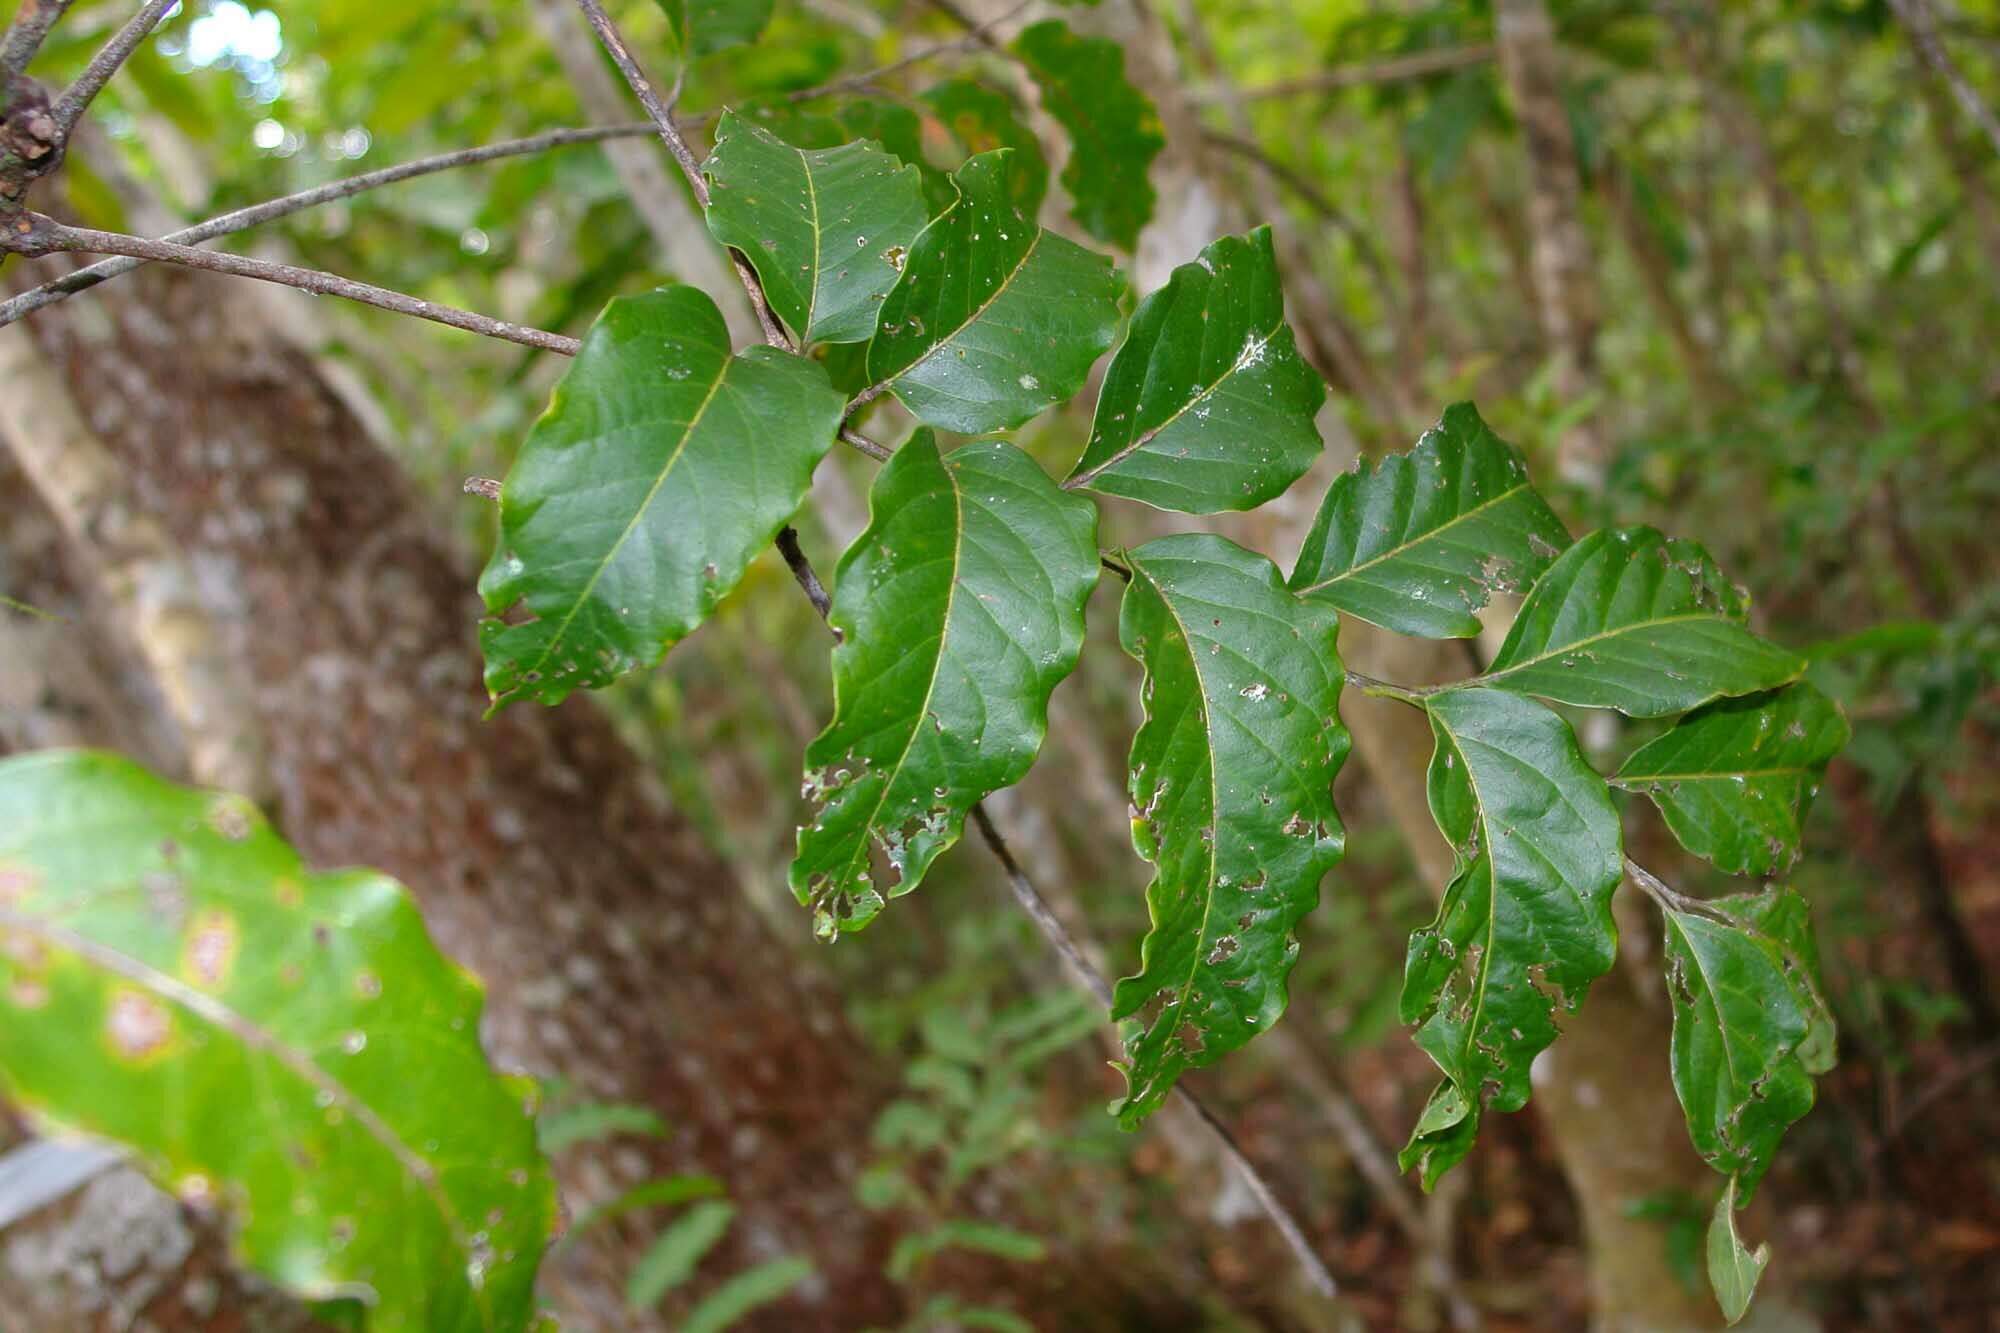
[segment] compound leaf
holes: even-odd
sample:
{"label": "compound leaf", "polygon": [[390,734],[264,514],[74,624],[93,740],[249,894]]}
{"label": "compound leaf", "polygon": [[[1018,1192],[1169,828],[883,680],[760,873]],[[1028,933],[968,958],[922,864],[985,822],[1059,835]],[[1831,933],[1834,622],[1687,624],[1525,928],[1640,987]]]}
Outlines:
{"label": "compound leaf", "polygon": [[1325,396],[1325,385],[1300,356],[1286,318],[1269,227],[1259,227],[1244,237],[1223,237],[1205,248],[1196,262],[1177,267],[1166,285],[1142,300],[1103,381],[1089,442],[1066,484],[1132,498],[1165,509],[1200,513],[1254,508],[1280,494],[1310,467],[1322,445],[1313,419]]}
{"label": "compound leaf", "polygon": [[1127,1095],[1117,1110],[1129,1128],[1159,1106],[1182,1070],[1211,1062],[1272,1026],[1285,1010],[1287,977],[1298,952],[1293,927],[1317,902],[1320,881],[1341,855],[1345,837],[1332,800],[1331,783],[1350,746],[1336,711],[1344,676],[1337,650],[1338,614],[1295,599],[1270,561],[1211,534],[1184,534],[1160,538],[1128,553],[1132,577],[1120,611],[1121,644],[1145,667],[1145,721],[1134,740],[1129,761],[1135,847],[1156,869],[1146,895],[1151,920],[1138,973],[1118,981],[1113,1018],[1139,1018],[1126,1042]]}
{"label": "compound leaf", "polygon": [[685,55],[690,58],[702,56],[732,46],[754,42],[769,22],[775,7],[775,0],[660,0]]}
{"label": "compound leaf", "polygon": [[1829,762],[1849,740],[1850,727],[1838,707],[1812,684],[1800,682],[1773,693],[1718,701],[1680,719],[1672,729],[1635,751],[1613,778],[1614,785],[1648,794],[1682,845],[1726,872],[1767,876],[1783,872],[1799,858],[1803,819]]}
{"label": "compound leaf", "polygon": [[1748,597],[1725,578],[1703,547],[1642,526],[1593,532],[1565,551],[1534,586],[1480,684],[1583,706],[1611,708],[1636,717],[1670,716],[1718,698],[1767,691],[1798,677],[1804,660],[1755,636],[1743,627]]}
{"label": "compound leaf", "polygon": [[715,239],[740,251],[756,269],[774,311],[803,343],[867,341],[874,331],[881,303],[896,282],[910,245],[928,221],[919,173],[870,142],[814,150],[802,149],[726,111],[705,171],[713,187],[707,222]]}
{"label": "compound leaf", "polygon": [[[601,316],[531,432],[503,486],[498,542],[478,586],[492,617],[480,626],[487,687],[496,707],[523,697],[554,704],[577,688],[595,688],[636,667],[653,664],[709,614],[799,505],[840,423],[845,404],[818,364],[762,345],[732,357],[724,320],[710,298],[695,287],[677,286],[613,301]],[[496,617],[519,605],[535,619],[510,624]]]}
{"label": "compound leaf", "polygon": [[1043,108],[1067,130],[1073,146],[1061,180],[1072,198],[1071,216],[1093,237],[1135,251],[1139,233],[1152,216],[1156,196],[1147,178],[1149,166],[1165,145],[1155,107],[1126,79],[1124,52],[1118,43],[1102,38],[1076,36],[1062,20],[1051,19],[1028,26],[1016,37],[1013,50],[1039,87]]}
{"label": "compound leaf", "polygon": [[885,385],[924,423],[969,435],[1013,427],[1079,391],[1091,366],[1116,338],[1123,279],[1106,259],[1044,230],[1024,215],[1006,192],[1007,154],[1004,150],[972,158],[952,177],[960,196],[915,241],[900,280],[888,296],[866,360],[870,380]]}
{"label": "compound leaf", "polygon": [[1494,434],[1470,403],[1453,404],[1410,451],[1360,465],[1332,482],[1301,551],[1290,582],[1296,592],[1398,633],[1437,638],[1473,637],[1481,630],[1475,614],[1493,593],[1530,586],[1569,544],[1567,530],[1531,484],[1520,451]]}
{"label": "compound leaf", "polygon": [[833,652],[835,715],[829,727],[807,748],[805,794],[817,808],[800,834],[789,882],[823,936],[864,926],[883,906],[872,861],[878,848],[890,867],[889,897],[914,890],[934,858],[957,840],[971,805],[1024,776],[1043,742],[1049,693],[1074,668],[1083,637],[1083,606],[1098,576],[1094,505],[1063,492],[1018,447],[999,441],[970,444],[944,456],[925,429],[900,448],[878,475],[871,496],[871,522],[838,564],[830,622],[844,636]]}
{"label": "compound leaf", "polygon": [[1568,723],[1534,701],[1491,690],[1471,689],[1435,695],[1426,702],[1437,746],[1427,776],[1433,818],[1455,851],[1458,868],[1434,922],[1411,935],[1401,1002],[1402,1019],[1419,1027],[1415,1038],[1456,1088],[1456,1101],[1436,1095],[1403,1155],[1403,1166],[1422,1165],[1426,1185],[1465,1152],[1484,1106],[1516,1111],[1529,1100],[1529,1064],[1558,1035],[1557,1014],[1575,1010],[1593,980],[1608,970],[1616,957],[1616,932],[1609,901],[1622,876],[1621,829],[1605,783],[1585,762]]}
{"label": "compound leaf", "polygon": [[480,987],[436,950],[406,890],[371,871],[311,872],[245,800],[178,787],[110,753],[49,751],[0,761],[0,1079],[8,1098],[48,1125],[125,1144],[158,1183],[189,1201],[220,1204],[235,1213],[234,1248],[240,1261],[307,1300],[360,1299],[377,1333],[493,1333],[531,1325],[534,1272],[557,1217],[554,1184],[536,1145],[531,1084],[495,1075],[479,1045]]}
{"label": "compound leaf", "polygon": [[[1831,1019],[1795,953],[1739,917],[1719,919],[1698,911],[1665,911],[1665,962],[1674,1018],[1671,1053],[1673,1079],[1695,1148],[1717,1170],[1730,1177],[1745,1200],[1753,1193],[1786,1129],[1814,1105],[1814,1086],[1801,1049],[1816,1057],[1831,1055]],[[1727,914],[1731,899],[1713,905]]]}

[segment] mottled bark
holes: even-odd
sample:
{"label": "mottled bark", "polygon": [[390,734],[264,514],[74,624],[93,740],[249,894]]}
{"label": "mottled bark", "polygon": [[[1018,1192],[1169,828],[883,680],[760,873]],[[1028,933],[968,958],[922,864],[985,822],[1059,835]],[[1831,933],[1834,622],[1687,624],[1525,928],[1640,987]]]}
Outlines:
{"label": "mottled bark", "polygon": [[[762,1327],[846,1329],[893,1316],[899,1299],[880,1274],[885,1226],[855,1207],[850,1188],[884,1084],[826,990],[796,965],[588,701],[511,711],[483,723],[470,575],[437,534],[448,529],[302,357],[283,343],[234,287],[149,271],[16,329],[8,384],[62,385],[124,492],[106,513],[125,526],[156,525],[190,577],[222,657],[237,665],[242,713],[263,741],[278,823],[314,863],[380,865],[412,886],[441,944],[490,983],[486,1040],[501,1064],[570,1077],[592,1095],[650,1104],[674,1127],[669,1140],[573,1154],[558,1166],[572,1211],[659,1172],[694,1169],[721,1176],[743,1212],[695,1290],[744,1263],[778,1253],[809,1254],[820,1274]],[[617,1299],[628,1264],[649,1232],[620,1224],[581,1239],[548,1268],[548,1292],[579,1328],[666,1327],[625,1314]],[[100,519],[69,533],[84,581],[120,550]],[[108,1312],[47,1327],[125,1327]],[[235,1328],[225,1310],[213,1321],[161,1327]],[[21,1280],[0,1263],[0,1301]],[[10,445],[28,424],[5,419]]]}

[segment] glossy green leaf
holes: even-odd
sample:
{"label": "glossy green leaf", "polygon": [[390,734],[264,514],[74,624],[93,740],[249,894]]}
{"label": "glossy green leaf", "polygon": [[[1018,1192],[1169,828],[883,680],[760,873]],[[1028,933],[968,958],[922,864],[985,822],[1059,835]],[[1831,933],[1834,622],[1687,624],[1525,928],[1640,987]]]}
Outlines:
{"label": "glossy green leaf", "polygon": [[1823,1020],[1824,1006],[1789,950],[1740,919],[1720,919],[1696,911],[1666,911],[1665,962],[1674,1017],[1671,1058],[1674,1083],[1697,1151],[1720,1172],[1732,1176],[1746,1201],[1753,1193],[1786,1129],[1814,1105],[1814,1083],[1799,1052]]}
{"label": "glossy green leaf", "polygon": [[814,1265],[803,1257],[787,1256],[763,1262],[730,1277],[693,1308],[679,1327],[679,1333],[718,1333],[737,1326],[741,1320],[757,1309],[780,1299],[815,1273]]}
{"label": "glossy green leaf", "polygon": [[627,1279],[625,1294],[627,1307],[637,1313],[652,1309],[671,1291],[688,1280],[703,1257],[726,1235],[736,1216],[736,1206],[724,1200],[710,1199],[696,1203],[658,1234],[640,1258]]}
{"label": "glossy green leaf", "polygon": [[1027,27],[1016,38],[1012,49],[1039,87],[1043,108],[1066,128],[1072,148],[1061,179],[1072,199],[1071,216],[1091,235],[1133,252],[1140,232],[1152,216],[1156,196],[1147,178],[1151,163],[1166,144],[1152,103],[1126,79],[1123,49],[1113,40],[1075,35],[1062,20],[1050,19]]}
{"label": "glossy green leaf", "polygon": [[716,239],[742,253],[757,271],[773,309],[801,342],[860,342],[872,337],[882,301],[896,282],[912,242],[928,221],[918,172],[870,143],[853,143],[815,151],[799,148],[725,111],[719,123],[715,147],[705,167],[713,191],[707,225]]}
{"label": "glossy green leaf", "polygon": [[709,297],[693,287],[677,286],[612,301],[591,331],[504,481],[497,547],[480,580],[480,594],[495,617],[519,607],[535,618],[520,624],[490,618],[480,626],[487,687],[496,707],[523,697],[555,704],[577,688],[595,688],[636,667],[654,664],[710,613],[799,505],[843,418],[844,402],[817,364],[762,345],[732,357],[724,320]]}
{"label": "glossy green leaf", "polygon": [[1161,1105],[1181,1071],[1210,1063],[1273,1025],[1285,1011],[1287,978],[1298,951],[1293,929],[1317,902],[1320,882],[1342,853],[1345,835],[1332,800],[1331,784],[1350,746],[1337,712],[1344,675],[1337,649],[1338,615],[1294,598],[1269,560],[1211,534],[1163,537],[1127,553],[1132,577],[1120,610],[1120,642],[1144,666],[1146,719],[1131,746],[1130,781],[1135,847],[1156,869],[1146,895],[1152,925],[1142,944],[1140,971],[1117,982],[1113,1018],[1137,1020],[1125,1045],[1128,1094],[1117,1109],[1128,1128]]}
{"label": "glossy green leaf", "polygon": [[1732,1179],[1719,1199],[1707,1234],[1706,1257],[1711,1286],[1729,1324],[1733,1326],[1741,1320],[1747,1311],[1762,1275],[1770,1260],[1769,1244],[1760,1244],[1754,1252],[1744,1245],[1736,1228],[1735,1213],[1737,1207],[1735,1183]]}
{"label": "glossy green leaf", "polygon": [[1480,1123],[1480,1108],[1476,1102],[1469,1101],[1449,1077],[1436,1084],[1398,1160],[1401,1171],[1417,1169],[1423,1190],[1429,1192],[1441,1176],[1468,1155],[1475,1144]]}
{"label": "glossy green leaf", "polygon": [[1771,941],[1784,954],[1787,977],[1795,984],[1808,1011],[1808,1031],[1795,1052],[1808,1073],[1816,1075],[1828,1072],[1836,1062],[1837,1033],[1835,1021],[1822,978],[1819,954],[1809,907],[1803,895],[1791,887],[1774,887],[1758,892],[1736,894],[1709,901],[1713,907],[1741,921]]}
{"label": "glossy green leaf", "polygon": [[[1038,137],[1021,121],[1019,105],[1007,93],[971,79],[952,79],[931,87],[920,98],[967,157],[1009,148],[1004,175],[1008,194],[1025,217],[1036,218],[1047,192],[1048,169]],[[933,201],[940,208],[956,198],[947,179],[942,195]]]}
{"label": "glossy green leaf", "polygon": [[370,871],[311,872],[245,800],[178,787],[113,754],[51,751],[0,761],[0,1080],[8,1099],[47,1125],[124,1144],[162,1187],[234,1213],[233,1249],[241,1262],[306,1300],[360,1299],[375,1333],[491,1333],[530,1325],[534,1272],[555,1222],[555,1188],[535,1142],[532,1084],[494,1075],[478,1042],[481,996],[477,983],[438,952],[405,889]]}
{"label": "glossy green leaf", "polygon": [[920,431],[880,470],[871,493],[871,523],[839,561],[829,622],[844,636],[833,652],[835,716],[805,754],[805,793],[815,806],[810,823],[801,829],[789,880],[800,901],[811,905],[820,935],[861,928],[884,902],[873,862],[878,851],[887,863],[889,897],[915,889],[934,858],[957,840],[971,805],[1025,775],[1044,740],[1048,695],[1075,665],[1083,637],[1083,607],[1098,576],[1094,505],[1062,492],[1018,447],[999,441],[972,444],[942,456],[930,431]]}
{"label": "glossy green leaf", "polygon": [[1253,508],[1279,495],[1309,467],[1322,446],[1313,418],[1325,396],[1325,384],[1301,359],[1287,323],[1269,228],[1261,226],[1245,237],[1224,237],[1205,248],[1196,262],[1176,267],[1166,286],[1143,299],[1103,381],[1090,438],[1066,484],[1132,498],[1164,509],[1202,513]]}
{"label": "glossy green leaf", "polygon": [[1786,871],[1799,857],[1802,822],[1830,760],[1847,744],[1851,729],[1838,707],[1812,684],[1801,682],[1772,693],[1718,701],[1682,718],[1672,729],[1636,751],[1618,771],[1613,784],[1649,795],[1682,845],[1726,872],[1767,876]]}
{"label": "glossy green leaf", "polygon": [[698,57],[732,46],[754,42],[768,23],[775,7],[775,0],[660,0],[684,53],[691,57]]}
{"label": "glossy green leaf", "polygon": [[1436,638],[1473,637],[1481,630],[1476,615],[1492,593],[1513,591],[1533,584],[1569,543],[1567,530],[1531,484],[1520,451],[1494,434],[1470,403],[1453,404],[1412,449],[1338,477],[1329,488],[1297,560],[1290,585],[1303,596],[1324,601],[1356,617],[1399,633]]}
{"label": "glossy green leaf", "polygon": [[967,434],[1010,428],[1075,395],[1092,365],[1116,338],[1123,279],[1107,260],[1041,228],[1023,214],[1005,193],[1007,154],[1003,151],[974,157],[953,176],[960,197],[917,238],[900,280],[888,296],[866,363],[871,380],[884,383],[924,423]]}
{"label": "glossy green leaf", "polygon": [[1465,1151],[1483,1108],[1516,1111],[1529,1100],[1529,1063],[1558,1036],[1557,1015],[1576,1009],[1593,980],[1616,960],[1616,932],[1609,901],[1623,874],[1619,820],[1604,781],[1588,766],[1567,723],[1537,702],[1492,690],[1470,689],[1432,696],[1426,703],[1436,743],[1428,774],[1429,801],[1438,826],[1454,850],[1458,869],[1433,922],[1411,935],[1401,1005],[1403,1021],[1419,1025],[1415,1038],[1457,1089],[1458,1103],[1434,1098],[1403,1156],[1405,1168],[1420,1164],[1427,1184]]}
{"label": "glossy green leaf", "polygon": [[1748,609],[1747,595],[1728,581],[1699,544],[1666,537],[1648,526],[1593,532],[1565,551],[1536,583],[1480,684],[1583,706],[1612,708],[1638,718],[1679,713],[1718,698],[1767,691],[1798,677],[1804,660],[1750,633],[1742,624]]}

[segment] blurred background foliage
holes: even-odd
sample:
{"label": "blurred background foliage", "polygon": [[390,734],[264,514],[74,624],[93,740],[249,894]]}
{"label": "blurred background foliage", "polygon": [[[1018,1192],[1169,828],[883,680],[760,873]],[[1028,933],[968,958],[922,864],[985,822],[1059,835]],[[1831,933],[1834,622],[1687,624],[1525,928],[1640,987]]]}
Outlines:
{"label": "blurred background foliage", "polygon": [[[1830,777],[1797,879],[1815,905],[1845,1057],[1772,1175],[1790,1279],[1831,1327],[1980,1328],[2000,1295],[2000,1157],[1992,1102],[2000,1051],[1990,972],[2000,947],[2000,248],[2000,160],[1927,73],[1883,0],[1551,0],[1603,311],[1590,400],[1563,399],[1536,311],[1521,131],[1490,47],[1496,18],[1480,0],[1192,0],[1156,6],[1153,30],[1184,53],[1197,15],[1248,117],[1234,153],[1274,180],[1320,282],[1419,423],[1466,396],[1549,477],[1564,423],[1593,415],[1612,445],[1603,488],[1565,496],[1572,520],[1646,522],[1701,540],[1756,597],[1760,629],[1812,652],[1812,677],[1848,709],[1857,737]],[[1068,1234],[1120,1232],[1134,1249],[1180,1249],[1155,1136],[1121,1136],[1101,1110],[1116,1087],[1088,1009],[1076,1004],[982,855],[962,847],[908,906],[816,961],[838,975],[858,1030],[903,1067],[904,1090],[879,1119],[867,1187],[932,1219],[896,1256],[896,1277],[954,1319],[947,1250],[958,1245],[1027,1261]],[[480,0],[190,0],[98,103],[112,158],[73,157],[68,202],[89,225],[135,227],[110,159],[174,211],[195,218],[395,161],[587,121],[531,5]],[[672,278],[604,153],[584,146],[381,189],[253,235],[253,249],[511,319],[578,334],[606,299]],[[768,555],[722,612],[661,669],[609,692],[620,725],[794,948],[813,948],[784,888],[799,751],[829,713],[825,639]],[[782,0],[764,38],[691,67],[681,107],[750,106],[803,141],[825,117],[938,167],[1036,128],[1028,102],[948,80],[1018,89],[1007,62],[973,45],[841,96],[791,106],[783,97],[964,34],[953,7],[912,0]],[[1288,1027],[1329,1059],[1388,1136],[1400,1136],[1430,1079],[1393,1015],[1407,932],[1429,916],[1433,893],[1355,765],[1341,783],[1351,842],[1305,935]],[[476,552],[491,514],[456,494],[465,474],[499,475],[561,367],[552,359],[364,309],[327,307],[325,352],[370,386],[409,473]],[[1114,649],[1111,599],[1097,599],[1090,651],[1046,757],[1007,810],[1037,876],[1096,940],[1134,941],[1146,924],[1116,776],[1135,721],[1133,666]],[[1463,1269],[1497,1319],[1539,1328],[1582,1322],[1576,1215],[1529,1116],[1490,1125],[1463,1208]],[[1340,1272],[1406,1260],[1312,1105],[1264,1059],[1245,1058],[1211,1076],[1250,1147],[1280,1161]],[[952,1231],[962,1202],[1024,1154],[1063,1187],[1027,1201],[1036,1236]],[[1962,0],[1932,6],[1967,77],[2000,102],[2000,5]],[[1261,1320],[1254,1256],[1209,1247],[1218,1327]],[[1357,395],[1337,393],[1326,422],[1338,457],[1411,443]],[[128,8],[86,0],[56,32],[37,71],[73,70]],[[1286,81],[1437,52],[1471,53],[1423,77],[1259,95]],[[635,0],[615,7],[636,49],[663,71],[674,47],[662,8]],[[1034,424],[1022,442],[1062,467],[1089,428],[1083,405]],[[1694,1281],[1685,1199],[1630,1199]],[[1182,54],[1205,127],[1232,136],[1209,79]],[[1405,1318],[1387,1281],[1354,1297],[1376,1327]],[[831,518],[805,534],[824,569],[847,536]],[[832,485],[864,493],[861,459],[835,456]]]}

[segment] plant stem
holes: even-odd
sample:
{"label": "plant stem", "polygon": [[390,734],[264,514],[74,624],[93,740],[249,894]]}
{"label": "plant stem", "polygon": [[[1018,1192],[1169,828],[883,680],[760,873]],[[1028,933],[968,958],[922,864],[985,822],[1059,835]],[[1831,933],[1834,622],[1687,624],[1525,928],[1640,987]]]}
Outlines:
{"label": "plant stem", "polygon": [[[158,238],[166,242],[196,244],[398,182],[446,170],[578,144],[652,135],[656,131],[649,122],[615,126],[559,129],[524,138],[443,153],[379,169],[221,214]],[[32,312],[144,265],[145,260],[121,256],[84,267],[0,303],[0,328]]]}
{"label": "plant stem", "polygon": [[1436,692],[1435,688],[1410,688],[1396,685],[1349,669],[1346,673],[1346,683],[1351,687],[1359,689],[1367,696],[1394,699],[1419,709],[1424,708],[1423,696]]}
{"label": "plant stem", "polygon": [[83,113],[116,72],[180,0],[147,0],[141,8],[97,53],[83,71],[58,99],[53,112],[61,137],[66,140]]}
{"label": "plant stem", "polygon": [[23,73],[51,29],[74,0],[23,0],[0,45],[0,110],[9,101],[13,82]]}
{"label": "plant stem", "polygon": [[[699,163],[674,122],[670,105],[661,99],[648,76],[630,52],[618,30],[598,0],[577,0],[578,6],[644,109],[682,170],[699,205],[706,211],[710,203],[710,192]],[[770,345],[788,350],[798,350],[774,316],[755,272],[741,255],[731,248],[729,256]]]}
{"label": "plant stem", "polygon": [[45,215],[25,211],[12,218],[0,235],[0,251],[33,256],[76,251],[124,256],[265,281],[323,295],[333,295],[494,338],[573,356],[581,346],[577,339],[492,318],[335,275],[221,251],[209,251],[175,243],[64,225]]}

